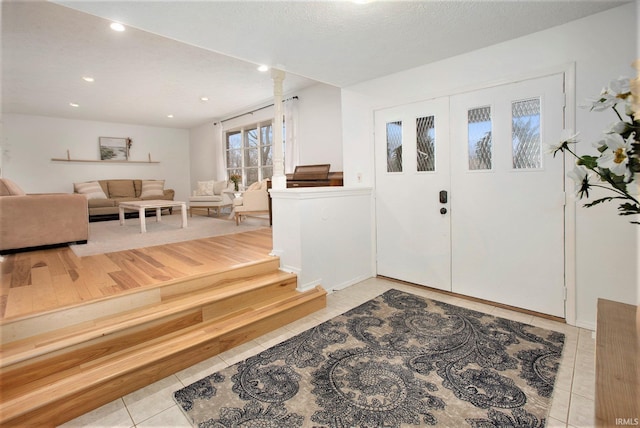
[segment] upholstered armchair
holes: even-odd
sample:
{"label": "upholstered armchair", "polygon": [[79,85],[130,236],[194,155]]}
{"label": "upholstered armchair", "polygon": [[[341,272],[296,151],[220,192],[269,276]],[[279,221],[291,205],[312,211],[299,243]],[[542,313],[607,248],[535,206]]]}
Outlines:
{"label": "upholstered armchair", "polygon": [[239,225],[242,217],[248,215],[254,215],[269,214],[269,197],[267,187],[267,180],[262,180],[264,181],[254,183],[248,187],[246,191],[242,192],[242,195],[237,197],[233,200],[233,207],[235,215],[236,224]]}
{"label": "upholstered armchair", "polygon": [[232,206],[232,199],[230,193],[234,188],[234,183],[223,180],[221,181],[209,180],[211,181],[198,181],[198,187],[189,198],[189,207],[190,217],[193,213],[193,209],[207,209],[207,216],[212,209],[217,216],[222,208]]}

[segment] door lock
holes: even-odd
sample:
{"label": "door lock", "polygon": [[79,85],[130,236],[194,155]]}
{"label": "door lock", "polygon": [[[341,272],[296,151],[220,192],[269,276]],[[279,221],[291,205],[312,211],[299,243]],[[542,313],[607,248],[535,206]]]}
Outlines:
{"label": "door lock", "polygon": [[443,190],[439,192],[439,199],[440,203],[445,204],[448,202],[448,192],[445,190]]}

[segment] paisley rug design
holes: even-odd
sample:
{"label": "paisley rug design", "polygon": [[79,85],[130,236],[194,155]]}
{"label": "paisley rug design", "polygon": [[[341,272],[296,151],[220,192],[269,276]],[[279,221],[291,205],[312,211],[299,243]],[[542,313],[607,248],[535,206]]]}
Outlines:
{"label": "paisley rug design", "polygon": [[545,427],[564,341],[563,334],[440,302],[393,289],[343,314],[306,331],[248,359],[206,377],[174,393],[175,400],[195,426],[216,428],[249,427],[293,428],[298,427],[399,427],[418,426],[469,427]]}

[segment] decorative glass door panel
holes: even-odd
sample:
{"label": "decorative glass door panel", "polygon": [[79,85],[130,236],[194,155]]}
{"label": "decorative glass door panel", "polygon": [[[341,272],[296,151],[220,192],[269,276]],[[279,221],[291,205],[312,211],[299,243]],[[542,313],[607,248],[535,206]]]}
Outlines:
{"label": "decorative glass door panel", "polygon": [[540,98],[534,98],[532,99],[512,102],[512,143],[513,165],[513,169],[536,169],[542,167],[542,155],[540,133],[540,120],[541,116],[540,105]]}
{"label": "decorative glass door panel", "polygon": [[440,191],[449,191],[448,110],[448,97],[376,112],[376,203],[378,256],[377,261],[378,274],[450,291],[450,228],[448,210],[449,204],[440,202]]}
{"label": "decorative glass door panel", "polygon": [[388,122],[386,128],[387,156],[387,172],[403,172],[402,157],[402,121]]}
{"label": "decorative glass door panel", "polygon": [[426,117],[420,117],[416,119],[416,142],[417,170],[422,172],[435,171],[435,120],[434,116],[428,116]]}
{"label": "decorative glass door panel", "polygon": [[491,110],[489,105],[484,107],[473,108],[468,110],[468,119],[467,123],[468,135],[468,158],[469,170],[488,170],[492,169],[492,133]]}

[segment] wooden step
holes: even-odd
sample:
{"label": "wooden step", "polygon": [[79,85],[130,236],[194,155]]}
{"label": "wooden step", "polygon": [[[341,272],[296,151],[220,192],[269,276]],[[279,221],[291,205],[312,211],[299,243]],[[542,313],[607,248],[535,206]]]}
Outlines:
{"label": "wooden step", "polygon": [[250,281],[254,277],[277,270],[279,266],[279,260],[276,256],[254,262],[238,264],[230,268],[200,274],[181,279],[162,282],[143,289],[120,293],[116,296],[95,300],[58,309],[11,319],[4,319],[0,324],[2,331],[0,338],[3,345],[7,343],[31,337],[40,334],[72,326],[85,321],[89,322],[101,317],[107,317],[187,295],[202,289],[240,280]]}
{"label": "wooden step", "polygon": [[326,292],[320,287],[304,292],[296,291],[296,276],[270,267],[251,266],[249,270],[235,274],[228,272],[218,277],[215,284],[207,286],[199,280],[172,286],[160,302],[69,326],[5,344],[1,348],[0,388],[2,395],[0,406],[0,426],[56,426],[167,376],[289,323],[326,306]]}
{"label": "wooden step", "polygon": [[[7,367],[11,366],[15,369],[25,369],[18,363],[29,360],[34,363],[38,358],[66,349],[75,351],[74,346],[80,344],[85,345],[90,344],[95,345],[95,352],[103,352],[103,348],[111,349],[115,346],[125,347],[130,343],[137,343],[148,339],[148,334],[157,335],[157,329],[168,332],[193,324],[225,315],[248,305],[254,300],[260,301],[270,297],[276,297],[286,291],[296,289],[296,275],[280,271],[274,271],[270,273],[251,277],[247,277],[207,289],[160,303],[129,311],[113,316],[104,317],[16,341],[4,345],[0,351],[0,388],[4,383]],[[247,293],[251,293],[252,298],[247,300]],[[68,358],[63,355],[62,360]],[[70,364],[75,363],[67,359]]]}

